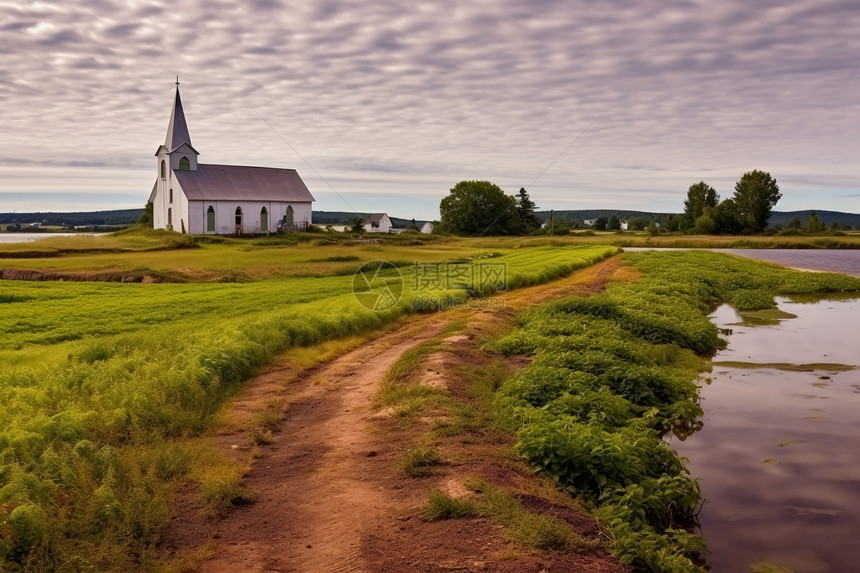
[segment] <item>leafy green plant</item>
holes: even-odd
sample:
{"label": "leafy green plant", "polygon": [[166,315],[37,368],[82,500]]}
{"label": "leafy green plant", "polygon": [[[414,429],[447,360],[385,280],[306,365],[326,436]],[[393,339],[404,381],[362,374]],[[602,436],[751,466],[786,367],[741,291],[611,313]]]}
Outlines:
{"label": "leafy green plant", "polygon": [[701,501],[698,486],[661,436],[670,430],[682,434],[694,431],[701,413],[695,381],[706,362],[696,354],[708,353],[724,344],[707,315],[716,304],[728,302],[746,311],[774,307],[774,295],[816,292],[860,291],[860,280],[840,275],[791,271],[747,259],[706,252],[643,252],[626,254],[623,259],[643,273],[636,281],[611,283],[602,295],[551,302],[519,316],[519,329],[492,345],[505,354],[533,354],[531,366],[504,384],[496,400],[506,414],[508,427],[518,434],[517,451],[537,469],[580,498],[598,507],[597,514],[615,541],[615,554],[625,563],[643,571],[701,571],[692,560],[704,547],[704,541],[686,531]]}

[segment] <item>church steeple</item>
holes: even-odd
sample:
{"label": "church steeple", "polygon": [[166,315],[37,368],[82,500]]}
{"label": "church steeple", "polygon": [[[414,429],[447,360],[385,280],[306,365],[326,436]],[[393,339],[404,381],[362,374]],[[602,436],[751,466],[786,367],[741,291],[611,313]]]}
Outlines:
{"label": "church steeple", "polygon": [[179,91],[179,82],[177,76],[175,96],[164,144],[159,146],[155,154],[158,158],[159,172],[160,179],[164,180],[169,179],[169,170],[184,170],[197,171],[197,157],[200,153],[192,146]]}
{"label": "church steeple", "polygon": [[179,89],[179,82],[177,76],[175,97],[167,132],[164,145],[169,152],[173,152],[185,143],[191,147],[191,142],[183,109]]}

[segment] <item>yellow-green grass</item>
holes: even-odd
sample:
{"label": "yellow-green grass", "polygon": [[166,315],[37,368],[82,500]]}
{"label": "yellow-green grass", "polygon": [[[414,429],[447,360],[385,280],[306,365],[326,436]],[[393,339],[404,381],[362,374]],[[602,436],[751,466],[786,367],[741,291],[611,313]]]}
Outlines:
{"label": "yellow-green grass", "polygon": [[108,251],[140,251],[194,247],[194,237],[167,231],[134,229],[133,231],[107,234],[84,234],[73,236],[47,237],[32,242],[3,244],[0,248],[0,257],[7,254],[15,256],[24,253],[43,253],[47,256],[56,256],[60,254]]}
{"label": "yellow-green grass", "polygon": [[[179,446],[210,429],[222,404],[250,375],[284,351],[369,332],[412,312],[412,297],[428,292],[414,288],[411,266],[399,268],[404,278],[404,295],[397,304],[381,312],[362,307],[352,294],[352,276],[305,277],[240,283],[134,284],[0,281],[0,479],[0,569],[47,570],[135,570],[149,562],[158,532],[168,517],[169,495],[176,481],[201,473],[193,460],[198,457]],[[613,254],[614,247],[567,246],[518,249],[491,261],[506,264],[511,285],[528,284],[560,276]],[[241,468],[226,466],[195,478],[203,484],[203,495],[216,512],[225,504],[248,499],[241,487]],[[435,244],[424,247],[397,245],[359,245],[345,252],[361,257],[426,261],[480,250],[448,251]],[[344,250],[320,246],[258,249],[267,257],[294,248],[305,261],[344,257]],[[208,264],[216,266],[219,252],[226,257],[256,256],[259,250],[241,251],[233,245],[205,244],[193,254],[207,253]],[[429,292],[438,297],[467,297],[465,290],[443,284]],[[145,252],[151,260],[177,261],[186,251]],[[83,262],[113,255],[82,255],[51,260]],[[99,555],[98,563],[83,566],[89,555]]]}

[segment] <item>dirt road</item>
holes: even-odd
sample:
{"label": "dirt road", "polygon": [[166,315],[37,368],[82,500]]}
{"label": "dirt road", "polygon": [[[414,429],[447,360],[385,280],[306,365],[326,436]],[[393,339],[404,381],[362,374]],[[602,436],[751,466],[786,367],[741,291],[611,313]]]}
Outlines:
{"label": "dirt road", "polygon": [[[263,448],[244,481],[257,498],[256,503],[234,509],[222,518],[204,518],[192,496],[185,496],[163,540],[166,553],[181,553],[208,543],[212,553],[195,567],[198,573],[400,571],[624,571],[604,550],[571,554],[520,550],[500,535],[499,526],[485,518],[427,523],[420,518],[419,508],[432,488],[457,487],[455,477],[466,472],[489,475],[514,487],[527,479],[494,460],[481,461],[479,451],[465,454],[467,461],[450,464],[450,469],[430,479],[407,478],[396,465],[418,429],[395,426],[371,406],[388,369],[404,352],[427,340],[441,339],[445,355],[433,361],[432,372],[442,379],[453,376],[459,361],[475,359],[476,333],[509,320],[516,311],[558,296],[599,292],[609,278],[623,271],[617,257],[553,283],[505,293],[505,309],[496,310],[454,311],[410,317],[410,321],[335,359],[295,376],[277,365],[250,381],[232,407],[248,413],[276,395],[284,400],[282,422],[277,426],[273,443]],[[599,536],[595,522],[564,507],[550,510],[572,512],[564,518],[583,536]],[[216,438],[235,455],[251,448],[239,432],[227,432]],[[468,328],[454,336],[441,336],[447,324],[468,319]]]}

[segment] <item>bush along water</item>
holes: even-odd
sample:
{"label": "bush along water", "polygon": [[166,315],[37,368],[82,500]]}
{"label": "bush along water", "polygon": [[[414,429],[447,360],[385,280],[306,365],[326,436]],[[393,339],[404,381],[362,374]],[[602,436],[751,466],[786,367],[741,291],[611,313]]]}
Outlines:
{"label": "bush along water", "polygon": [[527,369],[503,385],[497,398],[518,438],[517,450],[538,470],[596,509],[596,515],[614,540],[617,558],[639,571],[675,572],[704,571],[694,562],[706,543],[691,532],[701,500],[699,489],[682,462],[661,437],[671,430],[680,435],[694,431],[699,415],[697,377],[708,365],[702,356],[724,345],[707,315],[718,304],[727,302],[744,311],[775,307],[774,296],[817,292],[860,291],[860,280],[841,275],[792,271],[738,257],[708,252],[643,252],[624,254],[624,261],[643,273],[636,281],[611,283],[604,293],[588,298],[573,298],[549,303],[519,316],[519,329],[496,343],[496,348],[506,354],[532,355],[535,359]]}

